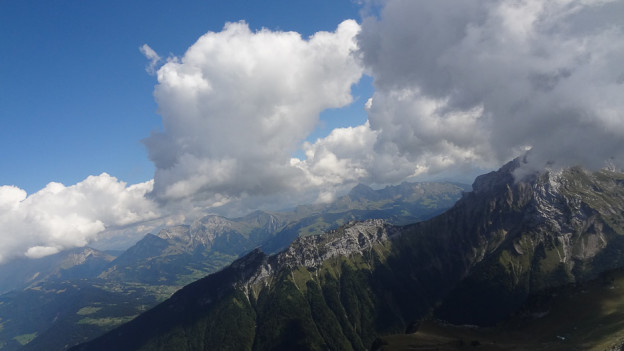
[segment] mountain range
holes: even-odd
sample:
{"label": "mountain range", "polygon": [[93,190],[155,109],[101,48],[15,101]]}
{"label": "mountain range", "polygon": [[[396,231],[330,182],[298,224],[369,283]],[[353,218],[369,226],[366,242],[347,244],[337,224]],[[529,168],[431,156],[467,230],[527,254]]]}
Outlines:
{"label": "mountain range", "polygon": [[243,217],[231,219],[215,215],[207,215],[190,224],[164,228],[156,234],[148,234],[124,252],[103,252],[90,248],[73,249],[36,260],[16,260],[0,267],[0,334],[0,349],[5,350],[63,350],[79,342],[88,340],[134,317],[167,298],[181,287],[220,269],[233,261],[241,255],[259,247],[265,252],[277,252],[285,248],[295,239],[321,233],[351,222],[371,218],[383,218],[390,223],[403,224],[431,218],[453,205],[467,188],[454,183],[405,183],[376,190],[364,185],[359,185],[333,203],[299,206],[294,211],[273,213],[257,211]]}
{"label": "mountain range", "polygon": [[[561,301],[577,293],[576,286],[594,286],[601,281],[614,288],[624,261],[624,174],[608,170],[594,172],[573,168],[557,172],[545,171],[517,179],[514,175],[524,161],[516,159],[495,172],[478,177],[473,184],[473,191],[463,195],[451,209],[433,219],[400,227],[380,220],[347,223],[324,234],[298,238],[283,251],[269,256],[258,248],[221,270],[186,286],[162,303],[101,337],[77,346],[72,350],[294,350],[346,350],[423,348],[455,349],[481,346],[480,340],[447,342],[453,325],[473,325],[471,337],[484,334],[484,327],[498,328],[492,332],[509,333],[511,324],[517,330],[532,330],[549,318],[566,319],[568,328],[583,311],[593,321],[611,321],[606,325],[579,322],[579,332],[592,331],[581,338],[573,334],[561,336],[555,324],[530,345],[495,344],[502,333],[481,340],[489,349],[599,349],[603,347],[619,349],[624,345],[624,326],[616,319],[608,319],[605,312],[573,308],[561,317]],[[609,303],[611,314],[622,315],[624,303]]]}

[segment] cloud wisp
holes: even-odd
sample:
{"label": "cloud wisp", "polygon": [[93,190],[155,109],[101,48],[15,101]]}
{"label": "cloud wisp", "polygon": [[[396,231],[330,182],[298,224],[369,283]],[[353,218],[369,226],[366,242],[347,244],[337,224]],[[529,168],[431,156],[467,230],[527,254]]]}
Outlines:
{"label": "cloud wisp", "polygon": [[145,44],[139,48],[139,49],[142,54],[149,60],[149,62],[146,67],[146,72],[147,72],[151,75],[155,75],[157,70],[155,69],[158,65],[162,60],[162,59],[149,45]]}

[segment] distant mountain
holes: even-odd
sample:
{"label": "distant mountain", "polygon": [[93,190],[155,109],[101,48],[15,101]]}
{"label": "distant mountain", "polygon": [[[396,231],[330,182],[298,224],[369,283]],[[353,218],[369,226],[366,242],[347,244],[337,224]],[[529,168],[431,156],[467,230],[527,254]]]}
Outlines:
{"label": "distant mountain", "polygon": [[271,213],[258,210],[243,217],[231,219],[215,215],[205,216],[188,225],[177,226],[164,229],[156,235],[148,234],[135,245],[119,256],[99,278],[116,281],[135,282],[143,284],[183,286],[225,266],[242,254],[260,246],[265,252],[276,252],[286,247],[297,237],[323,233],[351,221],[379,218],[395,224],[411,223],[430,218],[452,206],[467,187],[451,183],[404,183],[400,185],[377,190],[361,184],[357,186],[348,194],[329,204],[300,206],[293,212]]}
{"label": "distant mountain", "polygon": [[109,268],[98,276],[102,279],[123,282],[134,282],[153,285],[173,285],[182,286],[213,272],[231,262],[240,254],[252,249],[268,239],[279,229],[285,225],[285,220],[278,215],[257,211],[244,217],[232,219],[214,215],[205,216],[188,225],[175,226],[161,230],[157,235],[148,234],[142,239],[112,262]]}
{"label": "distant mountain", "polygon": [[19,259],[0,265],[0,294],[13,290],[20,289],[36,284],[42,281],[72,279],[77,279],[91,277],[98,274],[113,261],[115,257],[91,248],[77,248],[62,252],[39,259]]}
{"label": "distant mountain", "polygon": [[[293,212],[273,213],[257,211],[243,217],[231,219],[214,215],[205,216],[190,224],[166,228],[155,234],[149,234],[116,258],[96,251],[73,250],[38,260],[24,260],[10,266],[0,266],[0,286],[13,291],[0,296],[0,344],[2,350],[30,349],[63,350],[72,345],[94,337],[132,318],[141,312],[170,296],[175,290],[229,264],[241,255],[259,247],[268,252],[276,252],[286,247],[297,237],[318,234],[352,221],[373,218],[383,218],[392,223],[409,223],[429,218],[451,206],[467,188],[463,186],[449,183],[405,183],[397,186],[376,190],[360,184],[348,194],[329,204],[300,206]],[[7,279],[2,278],[2,272],[10,273]],[[65,262],[62,258],[76,257]],[[17,306],[29,306],[25,310]]]}
{"label": "distant mountain", "polygon": [[[201,350],[215,349],[270,350],[365,349],[380,345],[377,337],[415,331],[423,319],[431,316],[454,323],[485,325],[500,323],[521,310],[531,299],[568,284],[587,282],[624,265],[624,174],[604,170],[593,174],[576,167],[559,173],[545,172],[515,182],[513,172],[523,161],[515,160],[498,171],[476,178],[472,193],[465,194],[449,211],[428,221],[401,227],[378,221],[351,223],[324,235],[299,238],[283,252],[269,257],[257,249],[224,269],[183,288],[162,304],[109,333],[73,349],[78,350],[163,350],[178,349]],[[371,192],[359,186],[354,198],[367,198]],[[601,341],[596,338],[585,338],[583,348]],[[616,323],[608,327],[623,331],[624,327]]]}
{"label": "distant mountain", "polygon": [[391,186],[376,190],[362,184],[357,185],[346,195],[328,204],[298,206],[294,214],[297,219],[292,221],[261,246],[263,251],[270,253],[275,253],[283,249],[297,237],[318,234],[334,229],[351,221],[360,221],[368,219],[384,219],[388,224],[401,225],[422,221],[433,217],[443,212],[454,204],[469,187],[465,185],[450,183],[437,183],[433,182],[411,183],[405,182],[396,186]]}

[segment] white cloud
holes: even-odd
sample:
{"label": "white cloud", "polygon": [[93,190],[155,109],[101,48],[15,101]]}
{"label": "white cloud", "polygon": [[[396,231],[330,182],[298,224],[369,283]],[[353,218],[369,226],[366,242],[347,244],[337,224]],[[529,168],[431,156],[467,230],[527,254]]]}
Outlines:
{"label": "white cloud", "polygon": [[155,95],[165,132],[154,132],[144,142],[156,167],[153,195],[163,201],[180,200],[190,198],[205,204],[226,203],[231,199],[249,196],[267,196],[302,187],[303,175],[300,169],[291,165],[290,159],[319,121],[319,114],[325,109],[345,106],[353,100],[349,88],[361,78],[362,70],[353,54],[356,49],[355,37],[360,27],[355,21],[347,20],[340,24],[335,32],[319,32],[306,40],[294,32],[275,32],[264,29],[253,33],[245,22],[228,23],[221,32],[204,34],[181,58],[173,58],[159,69]]}
{"label": "white cloud", "polygon": [[90,176],[83,181],[71,186],[65,186],[59,183],[50,183],[43,189],[29,196],[21,189],[11,186],[0,186],[0,262],[13,257],[25,256],[35,258],[55,253],[63,249],[83,246],[97,239],[99,234],[108,229],[119,228],[159,217],[159,211],[155,203],[144,197],[152,188],[152,181],[129,186],[105,173],[98,176]]}
{"label": "white cloud", "polygon": [[[397,0],[387,2],[379,18],[369,18],[364,21],[358,39],[360,53],[367,70],[374,77],[375,93],[368,105],[370,129],[378,133],[375,166],[384,165],[395,171],[391,178],[397,179],[414,170],[430,174],[452,168],[468,166],[493,167],[518,155],[528,147],[533,148],[528,158],[533,167],[542,167],[550,161],[559,167],[580,164],[594,168],[605,166],[606,159],[621,167],[624,163],[624,72],[621,64],[624,60],[624,25],[619,14],[624,13],[624,3],[616,1],[588,1],[568,0],[546,1],[530,0],[512,1],[420,1]],[[389,177],[370,168],[369,173],[382,180]]]}
{"label": "white cloud", "polygon": [[162,59],[161,58],[149,45],[145,44],[139,48],[140,52],[150,61],[146,67],[146,71],[150,74],[152,75],[156,73],[156,66],[160,63]]}
{"label": "white cloud", "polygon": [[35,246],[28,248],[28,249],[24,255],[29,258],[39,258],[55,254],[59,252],[61,250],[57,247],[43,246]]}
{"label": "white cloud", "polygon": [[311,185],[319,187],[325,192],[331,191],[333,187],[365,180],[369,178],[368,169],[373,156],[373,148],[377,135],[367,124],[360,126],[334,129],[327,137],[319,139],[314,143],[304,143],[303,147],[306,156],[305,160],[292,159],[291,163],[303,171]]}

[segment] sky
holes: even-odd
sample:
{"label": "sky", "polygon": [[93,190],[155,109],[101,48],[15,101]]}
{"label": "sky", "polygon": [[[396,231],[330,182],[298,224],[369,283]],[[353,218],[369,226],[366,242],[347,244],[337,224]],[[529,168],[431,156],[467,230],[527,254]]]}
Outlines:
{"label": "sky", "polygon": [[527,163],[518,173],[577,165],[595,169],[607,166],[620,168],[624,162],[624,44],[624,2],[607,0],[465,0],[404,0],[176,1],[40,2],[0,0],[0,145],[0,263],[21,256],[35,258],[86,245],[121,248],[163,225],[187,223],[205,214],[241,215],[256,209],[277,210],[303,203],[329,201],[359,182],[379,186],[410,180],[450,179],[470,182],[476,174],[491,170],[528,151]]}

